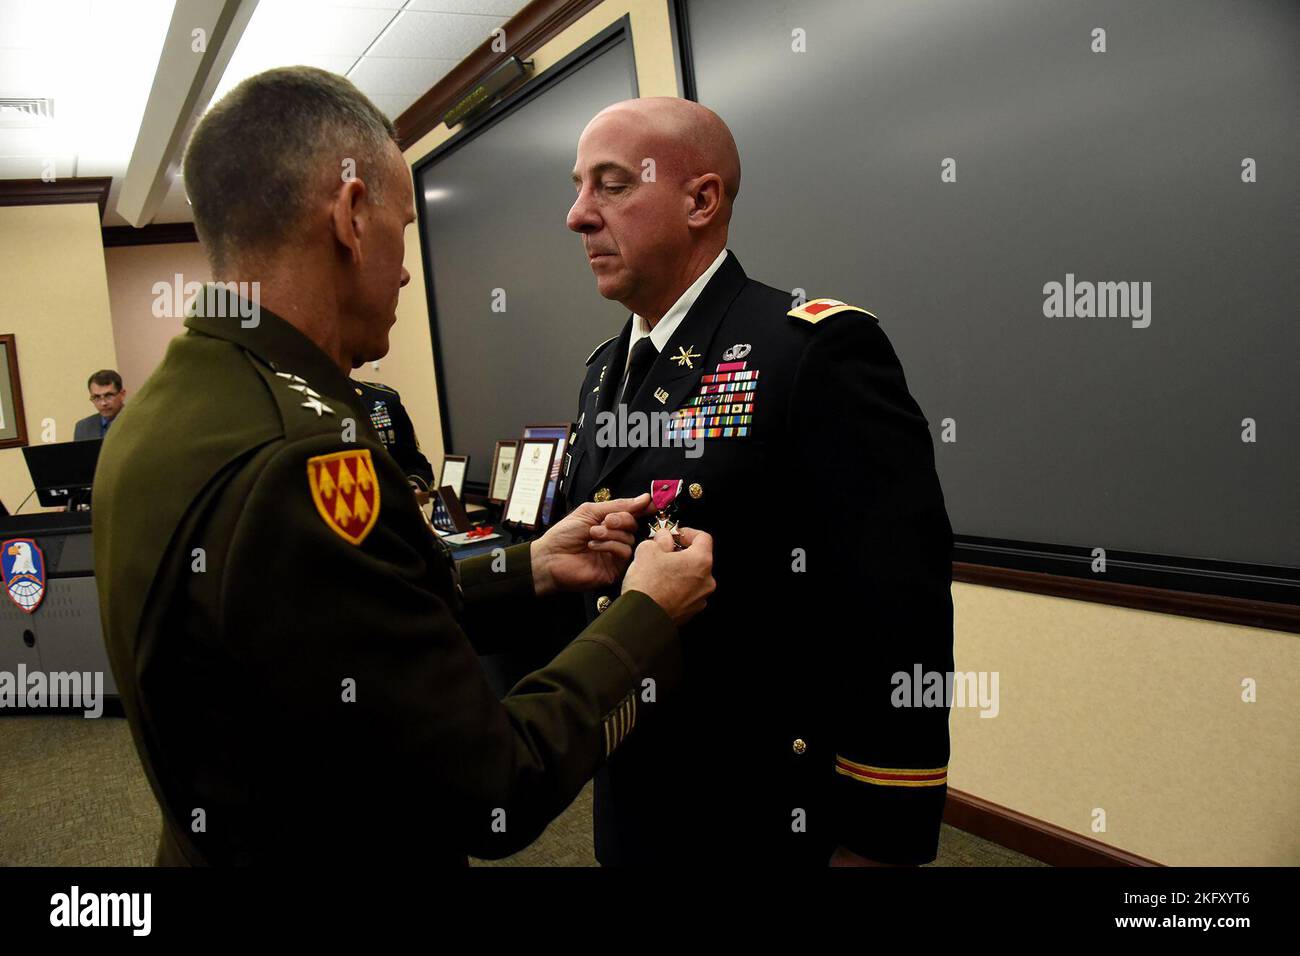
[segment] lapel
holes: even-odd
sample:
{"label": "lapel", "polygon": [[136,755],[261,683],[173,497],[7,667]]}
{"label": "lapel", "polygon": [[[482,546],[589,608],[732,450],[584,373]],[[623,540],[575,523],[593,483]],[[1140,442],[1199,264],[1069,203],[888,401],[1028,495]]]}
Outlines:
{"label": "lapel", "polygon": [[622,378],[621,370],[625,364],[633,321],[630,316],[618,338],[601,363],[605,368],[603,380],[599,379],[599,371],[597,371],[597,384],[584,395],[583,407],[579,413],[587,415],[583,429],[583,440],[579,444],[578,452],[571,464],[575,479],[578,463],[586,451],[590,452],[598,470],[603,466],[603,459],[609,450],[596,445],[598,415],[603,411],[612,411]]}
{"label": "lapel", "polygon": [[[728,251],[727,257],[702,291],[654,363],[637,393],[628,403],[628,413],[670,412],[680,406],[694,389],[705,372],[704,363],[710,352],[712,341],[731,305],[748,279],[733,252]],[[609,475],[637,449],[621,446],[611,449],[598,470],[597,485],[604,484]],[[616,383],[612,389],[601,388],[601,410],[612,410]],[[630,319],[618,344],[618,354],[625,357],[631,329]],[[669,393],[662,403],[653,396],[660,387]],[[690,363],[672,360],[684,351],[691,355]],[[622,368],[617,358],[611,368]]]}

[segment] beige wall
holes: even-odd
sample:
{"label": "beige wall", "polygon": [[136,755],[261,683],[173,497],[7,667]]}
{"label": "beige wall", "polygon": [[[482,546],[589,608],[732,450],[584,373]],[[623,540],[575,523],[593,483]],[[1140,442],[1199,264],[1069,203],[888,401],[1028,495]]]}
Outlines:
{"label": "beige wall", "polygon": [[[999,671],[1000,713],[983,719],[975,708],[953,710],[951,786],[1169,865],[1300,865],[1300,760],[1296,759],[1300,722],[1300,635],[1250,628],[959,583],[953,589],[956,618],[956,671]],[[1257,684],[1257,702],[1244,703],[1242,682],[1249,677]],[[1106,833],[1092,832],[1093,811],[1105,810]]]}
{"label": "beige wall", "polygon": [[104,248],[114,337],[118,359],[118,369],[129,392],[140,387],[162,359],[169,341],[183,330],[181,316],[155,318],[153,311],[156,296],[154,285],[160,281],[173,288],[176,274],[180,274],[182,287],[190,281],[207,282],[212,278],[208,264],[200,244],[185,243]]}
{"label": "beige wall", "polygon": [[[957,670],[999,672],[1000,716],[982,719],[975,708],[953,712],[952,786],[1070,830],[1168,864],[1201,865],[1300,864],[1300,762],[1296,759],[1300,733],[1300,636],[995,589],[955,584]],[[535,55],[540,73],[625,13],[630,13],[641,95],[678,95],[668,14],[664,0],[606,0]],[[403,295],[391,355],[384,361],[384,377],[407,397],[422,438],[442,455],[418,235],[408,233],[407,264],[414,278]],[[405,153],[412,164],[450,137],[451,131],[439,126]],[[1241,702],[1241,681],[1248,676],[1258,681],[1258,703]],[[1106,811],[1106,833],[1092,831],[1094,808]]]}
{"label": "beige wall", "polygon": [[[95,204],[0,207],[0,327],[0,333],[15,333],[29,443],[72,440],[75,421],[94,413],[85,384],[90,372],[118,364],[113,339],[98,208]],[[14,511],[33,488],[20,448],[0,449],[0,499]],[[34,497],[23,510],[39,510]]]}

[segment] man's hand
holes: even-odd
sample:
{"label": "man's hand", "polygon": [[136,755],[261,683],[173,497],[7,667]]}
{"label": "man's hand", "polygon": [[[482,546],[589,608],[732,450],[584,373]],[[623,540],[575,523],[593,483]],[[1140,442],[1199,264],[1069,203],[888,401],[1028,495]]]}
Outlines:
{"label": "man's hand", "polygon": [[617,499],[599,503],[589,502],[579,506],[531,545],[530,553],[535,593],[542,596],[560,591],[583,591],[612,584],[619,579],[631,558],[637,524],[636,517],[649,509],[652,500],[647,492],[634,499]]}
{"label": "man's hand", "polygon": [[680,526],[679,535],[685,547],[677,552],[671,533],[663,532],[637,546],[636,558],[623,580],[622,591],[637,590],[654,599],[677,625],[683,624],[705,607],[706,599],[717,587],[712,575],[713,553],[711,536],[704,532]]}

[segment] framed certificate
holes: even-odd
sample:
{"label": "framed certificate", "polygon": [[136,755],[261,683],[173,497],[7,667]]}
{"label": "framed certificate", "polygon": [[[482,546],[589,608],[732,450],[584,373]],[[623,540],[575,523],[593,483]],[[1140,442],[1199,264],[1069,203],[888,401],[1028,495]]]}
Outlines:
{"label": "framed certificate", "polygon": [[525,426],[524,440],[549,438],[556,443],[556,453],[552,463],[551,477],[545,493],[540,520],[541,525],[549,524],[553,507],[572,435],[572,423],[558,423],[554,424],[537,424]]}
{"label": "framed certificate", "polygon": [[464,478],[468,465],[469,456],[455,455],[445,455],[440,479],[438,486],[451,486],[458,497],[462,495]]}
{"label": "framed certificate", "polygon": [[520,442],[516,458],[512,483],[504,509],[503,521],[513,523],[529,530],[536,530],[539,525],[543,502],[550,478],[552,462],[555,456],[556,444],[553,439],[525,440]]}
{"label": "framed certificate", "polygon": [[28,445],[25,414],[16,352],[15,333],[0,335],[0,449]]}
{"label": "framed certificate", "polygon": [[518,448],[518,440],[496,441],[487,497],[492,504],[504,504],[508,495],[514,471],[515,460]]}

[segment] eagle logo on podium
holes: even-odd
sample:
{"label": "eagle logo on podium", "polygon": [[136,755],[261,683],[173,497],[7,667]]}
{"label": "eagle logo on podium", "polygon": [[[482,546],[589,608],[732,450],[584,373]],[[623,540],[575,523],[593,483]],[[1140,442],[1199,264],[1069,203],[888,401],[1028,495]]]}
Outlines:
{"label": "eagle logo on podium", "polygon": [[6,592],[10,598],[20,609],[32,615],[40,605],[46,592],[46,567],[43,552],[33,539],[20,538],[6,540],[0,546],[0,568],[3,572],[3,579]]}
{"label": "eagle logo on podium", "polygon": [[310,491],[318,512],[330,529],[353,545],[360,545],[376,523],[380,507],[380,491],[369,449],[358,449],[309,458],[307,468]]}

